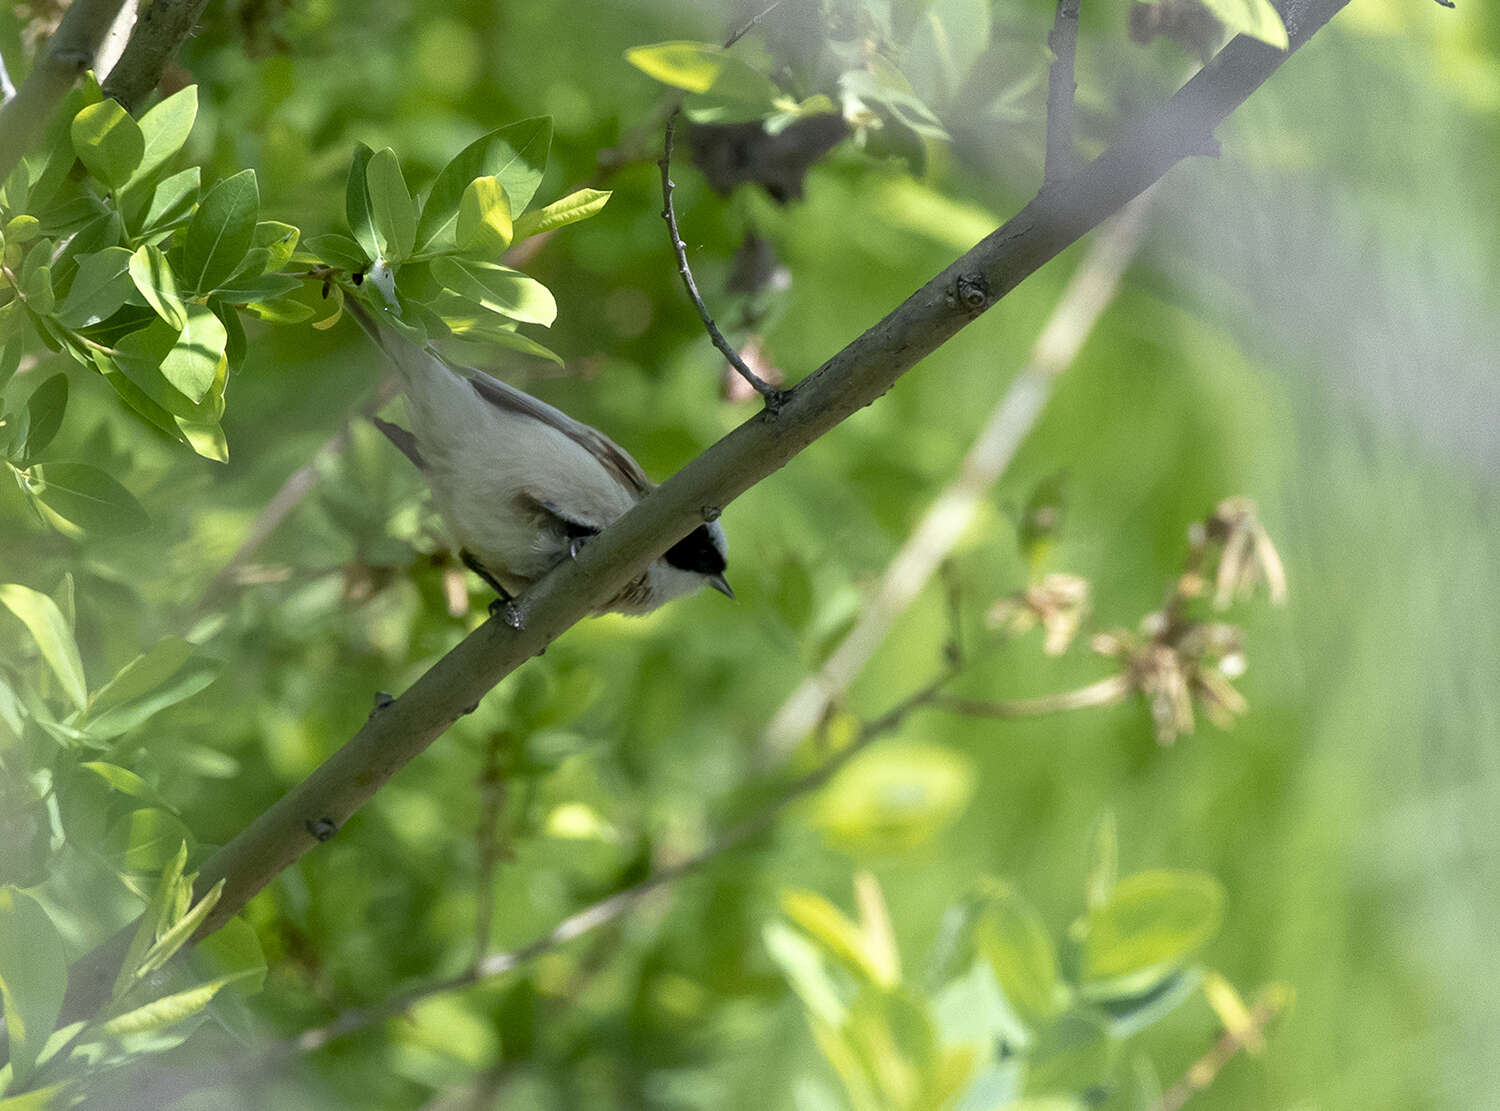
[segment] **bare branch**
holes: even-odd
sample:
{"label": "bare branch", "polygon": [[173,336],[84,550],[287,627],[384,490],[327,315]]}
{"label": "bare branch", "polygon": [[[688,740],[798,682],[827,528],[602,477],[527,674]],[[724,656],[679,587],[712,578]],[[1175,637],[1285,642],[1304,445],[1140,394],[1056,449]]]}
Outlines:
{"label": "bare branch", "polygon": [[681,237],[673,203],[673,192],[675,185],[670,176],[670,167],[674,144],[675,125],[680,112],[679,107],[671,112],[666,120],[663,156],[659,162],[664,202],[662,216],[667,224],[670,242],[677,261],[679,275],[713,343],[745,381],[764,398],[767,410],[774,414],[780,407],[785,397],[784,392],[764,380],[752,370],[722,335],[697,288],[686,254],[686,246]]}
{"label": "bare branch", "polygon": [[142,105],[159,83],[167,66],[194,29],[207,0],[149,0],[149,5],[142,12],[119,60],[104,82],[104,92],[134,112]]}
{"label": "bare branch", "polygon": [[[1166,103],[1079,173],[1043,191],[1023,209],[791,390],[777,413],[765,408],[690,463],[608,529],[526,591],[527,621],[523,631],[491,619],[467,637],[390,705],[370,716],[346,745],[199,867],[201,891],[225,879],[223,894],[198,934],[213,932],[285,868],[321,841],[312,831],[336,829],[395,774],[480,700],[492,687],[637,576],[651,560],[849,416],[879,398],[896,380],[1036,270],[1108,217],[1195,150],[1219,123],[1280,67],[1290,54],[1241,35]],[[73,966],[61,1022],[93,1015],[107,998],[132,930],[127,928]],[[1313,0],[1292,41],[1298,46],[1346,5],[1348,0]]]}
{"label": "bare branch", "polygon": [[988,489],[1001,477],[1045,407],[1057,379],[1069,367],[1113,296],[1143,237],[1149,193],[1138,198],[1098,234],[1064,290],[1033,347],[1030,358],[986,420],[952,482],[942,491],[888,566],[856,622],[819,669],[796,688],[771,719],[762,736],[762,746],[772,758],[788,753],[825,715],[830,705],[843,695],[970,526]]}
{"label": "bare branch", "polygon": [[1043,183],[1050,184],[1073,172],[1075,161],[1073,130],[1074,98],[1076,89],[1075,62],[1081,0],[1058,0],[1054,25],[1048,37],[1048,44],[1054,58],[1049,69],[1046,126],[1046,145]]}
{"label": "bare branch", "polygon": [[36,59],[32,69],[14,95],[0,104],[0,181],[5,180],[31,147],[77,78],[93,66],[96,54],[122,6],[124,0],[76,0]]}
{"label": "bare branch", "polygon": [[1126,675],[1114,675],[1079,689],[1035,698],[1004,701],[981,700],[937,694],[928,702],[932,708],[966,716],[1006,719],[1017,719],[1115,704],[1123,700],[1134,689]]}

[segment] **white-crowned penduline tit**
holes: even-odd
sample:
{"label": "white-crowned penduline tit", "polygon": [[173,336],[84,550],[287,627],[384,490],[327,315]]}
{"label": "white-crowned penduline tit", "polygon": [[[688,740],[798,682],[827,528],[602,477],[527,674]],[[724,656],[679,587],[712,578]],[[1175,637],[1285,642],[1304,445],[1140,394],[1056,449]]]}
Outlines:
{"label": "white-crowned penduline tit", "polygon": [[[407,397],[412,431],[375,417],[374,423],[423,472],[464,563],[498,592],[506,622],[520,628],[521,614],[513,598],[562,560],[576,554],[581,544],[619,518],[655,488],[637,462],[607,436],[482,371],[469,376],[445,363],[437,354],[377,325],[372,311],[350,299],[345,306],[398,370]],[[597,611],[641,614],[707,585],[734,598],[725,576],[727,542],[720,524],[700,524]]]}

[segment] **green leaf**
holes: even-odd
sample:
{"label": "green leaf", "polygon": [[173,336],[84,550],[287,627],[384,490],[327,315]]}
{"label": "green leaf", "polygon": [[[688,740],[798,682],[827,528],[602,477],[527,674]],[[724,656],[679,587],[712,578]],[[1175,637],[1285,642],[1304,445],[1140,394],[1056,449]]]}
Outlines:
{"label": "green leaf", "polygon": [[456,227],[456,242],[460,251],[485,258],[500,255],[510,244],[514,235],[509,202],[498,179],[493,177],[481,177],[473,180],[465,190],[461,200]]}
{"label": "green leaf", "polygon": [[189,911],[174,922],[158,939],[143,957],[137,973],[137,977],[148,975],[164,966],[187,942],[207,917],[221,897],[226,881],[220,878],[192,907]]}
{"label": "green leaf", "polygon": [[187,306],[187,320],[173,347],[164,357],[160,365],[161,374],[173,386],[196,405],[202,402],[214,383],[227,341],[226,329],[213,311],[203,304],[192,303]]}
{"label": "green leaf", "polygon": [[112,787],[122,793],[157,806],[165,807],[167,803],[161,797],[158,792],[136,773],[118,765],[100,761],[80,762],[79,766],[92,772],[104,780]]}
{"label": "green leaf", "polygon": [[195,166],[164,178],[156,187],[141,223],[142,234],[159,233],[174,226],[188,217],[197,198],[200,186],[200,168]]}
{"label": "green leaf", "polygon": [[103,1025],[104,1032],[117,1037],[151,1032],[173,1025],[202,1011],[225,986],[252,973],[247,972],[223,977],[167,996],[113,1018]]}
{"label": "green leaf", "polygon": [[[135,414],[152,427],[179,441],[184,440],[172,414],[126,374],[122,369],[119,361],[100,352],[94,352],[95,363],[106,382]],[[173,393],[153,365],[149,370],[162,393]],[[166,332],[169,344],[175,341],[176,330],[163,322],[157,322]],[[186,404],[186,398],[180,398],[181,403]]]}
{"label": "green leaf", "polygon": [[526,323],[550,325],[556,317],[556,304],[550,292],[542,284],[518,271],[500,265],[472,260],[462,261],[447,257],[440,257],[432,261],[432,274],[446,288],[506,317]]}
{"label": "green leaf", "polygon": [[1271,0],[1204,0],[1204,4],[1225,26],[1232,33],[1248,35],[1283,50],[1288,49],[1290,45],[1285,25]]}
{"label": "green leaf", "polygon": [[189,136],[197,115],[198,101],[196,85],[189,85],[162,100],[140,117],[139,126],[144,142],[143,154],[129,185],[133,186],[143,181],[160,168],[183,147]]}
{"label": "green leaf", "polygon": [[440,250],[455,245],[455,226],[463,193],[474,179],[484,176],[496,177],[504,188],[514,219],[522,213],[534,195],[545,170],[552,132],[551,117],[537,117],[516,122],[491,132],[472,143],[451,160],[438,175],[425,201],[417,231],[417,244],[421,250]]}
{"label": "green leaf", "polygon": [[163,808],[141,808],[133,811],[116,821],[106,836],[110,844],[116,846],[120,866],[127,870],[137,872],[152,872],[164,868],[184,841],[192,842],[192,834],[176,815]]}
{"label": "green leaf", "polygon": [[71,630],[56,603],[46,595],[19,584],[0,584],[0,602],[25,624],[42,655],[51,668],[64,692],[78,709],[82,709],[87,699],[87,690],[80,655]]}
{"label": "green leaf", "polygon": [[236,991],[247,994],[260,990],[268,969],[266,958],[255,929],[242,918],[237,917],[229,920],[220,928],[200,941],[194,948],[192,959],[194,967],[213,978],[221,978],[236,984]]}
{"label": "green leaf", "polygon": [[44,909],[32,898],[12,888],[0,888],[0,997],[4,1003],[12,1083],[18,1085],[26,1082],[57,1021],[67,985],[67,952],[59,932]]}
{"label": "green leaf", "polygon": [[119,535],[143,530],[151,525],[150,519],[136,498],[114,478],[99,468],[80,462],[53,462],[33,468],[34,477],[29,486],[32,493],[50,510],[85,533],[101,535]]}
{"label": "green leaf", "polygon": [[175,276],[166,257],[155,245],[143,244],[130,256],[129,273],[135,286],[160,318],[175,330],[181,331],[187,323],[187,311],[178,288]]}
{"label": "green leaf", "polygon": [[806,938],[781,922],[771,921],[763,927],[763,939],[768,953],[777,964],[809,1012],[813,1015],[835,1027],[842,1025],[847,1010],[825,967],[821,951]]}
{"label": "green leaf", "polygon": [[181,889],[186,886],[190,896],[192,880],[184,882],[183,875],[188,857],[188,844],[184,839],[175,855],[164,864],[146,907],[141,916],[116,978],[111,997],[117,1001],[134,985],[142,958],[178,912]]}
{"label": "green leaf", "polygon": [[229,457],[226,435],[217,420],[197,420],[181,417],[174,417],[175,422],[179,430],[195,453],[204,458],[226,464]]}
{"label": "green leaf", "polygon": [[253,240],[253,247],[267,249],[269,257],[264,267],[265,272],[280,270],[288,262],[295,250],[300,236],[300,230],[295,226],[279,221],[261,221],[256,224]]}
{"label": "green leaf", "polygon": [[660,82],[692,93],[703,94],[769,109],[780,91],[769,76],[755,69],[729,50],[715,44],[686,41],[673,41],[631,48],[625,52],[625,58],[633,66]]}
{"label": "green leaf", "polygon": [[28,461],[40,454],[51,442],[61,426],[69,395],[69,383],[65,374],[58,373],[43,381],[31,394],[27,403],[28,429],[24,455]]}
{"label": "green leaf", "polygon": [[810,891],[793,890],[783,892],[779,900],[783,914],[822,946],[832,956],[852,972],[870,983],[886,987],[894,986],[896,978],[887,961],[881,959],[863,930],[832,903],[821,895]]}
{"label": "green leaf", "polygon": [[[452,295],[446,295],[433,305],[457,341],[499,346],[551,362],[558,366],[565,366],[563,358],[555,352],[527,336],[505,327],[492,327],[489,323],[497,320],[494,314],[480,309],[472,303]],[[461,314],[451,316],[444,310],[453,308]],[[480,355],[466,361],[477,361],[485,356]]]}
{"label": "green leaf", "polygon": [[112,190],[118,189],[128,181],[142,161],[145,145],[142,129],[118,102],[111,99],[83,108],[73,119],[70,130],[74,151],[92,175]]}
{"label": "green leaf", "polygon": [[113,246],[82,256],[78,259],[78,268],[68,292],[56,310],[57,319],[65,326],[76,329],[97,323],[113,315],[124,303],[132,288],[130,269],[131,252],[122,247]]}
{"label": "green leaf", "polygon": [[135,728],[159,712],[192,696],[209,686],[216,678],[222,666],[219,661],[200,659],[187,663],[167,679],[148,691],[128,701],[101,709],[91,709],[89,717],[83,725],[88,737],[100,741],[108,740]]}
{"label": "green leaf", "polygon": [[1224,912],[1225,894],[1222,885],[1210,875],[1193,872],[1161,870],[1136,874],[1119,882],[1106,902],[1086,915],[1082,969],[1083,980],[1113,991],[1133,993],[1145,990],[1180,967],[1218,932]]}
{"label": "green leaf", "polygon": [[[3,392],[18,368],[23,350],[24,334],[18,329],[15,333],[9,336],[0,345],[0,392]],[[11,308],[19,307],[13,302]],[[4,330],[0,330],[2,336]]]}
{"label": "green leaf", "polygon": [[376,240],[367,183],[367,167],[375,152],[361,142],[356,147],[346,185],[346,218],[354,237],[368,258],[374,259],[380,252]]}
{"label": "green leaf", "polygon": [[574,192],[538,210],[524,214],[514,222],[514,239],[519,240],[580,221],[600,211],[612,196],[611,192],[587,188]]}
{"label": "green leaf", "polygon": [[187,229],[183,243],[183,265],[179,276],[188,289],[200,293],[209,291],[235,271],[252,244],[259,210],[258,187],[254,170],[245,170],[219,182],[205,195]]}
{"label": "green leaf", "polygon": [[1118,880],[1118,836],[1116,819],[1112,811],[1106,810],[1097,819],[1091,834],[1091,857],[1086,885],[1086,904],[1089,909],[1096,909],[1108,901]]}
{"label": "green leaf", "polygon": [[1031,1048],[1025,1087],[1027,1095],[1052,1092],[1073,1094],[1103,1083],[1108,1077],[1112,1062],[1112,1044],[1109,1039],[1107,1027],[1101,1018],[1086,1012],[1074,1011],[1066,1014],[1043,1031]]}
{"label": "green leaf", "polygon": [[371,157],[366,170],[366,176],[372,224],[380,256],[388,262],[400,262],[412,252],[416,233],[416,212],[394,151],[386,147]]}
{"label": "green leaf", "polygon": [[[56,302],[52,282],[51,265],[39,264],[22,270],[20,290],[29,308],[39,314],[48,315],[54,310]],[[27,257],[28,264],[35,257],[41,257],[40,251],[34,247]]]}
{"label": "green leaf", "polygon": [[817,798],[817,822],[831,841],[850,850],[884,852],[911,848],[935,836],[957,818],[973,794],[975,774],[971,761],[956,751],[940,745],[916,742],[888,742],[866,749],[842,768]]}
{"label": "green leaf", "polygon": [[163,684],[179,671],[195,651],[192,643],[180,637],[168,636],[159,641],[146,652],[134,658],[92,696],[87,710],[91,716],[113,707],[126,703],[151,691]]}
{"label": "green leaf", "polygon": [[320,261],[333,268],[354,272],[363,271],[372,260],[362,247],[353,238],[335,233],[312,237],[302,242],[303,250],[311,254]]}
{"label": "green leaf", "polygon": [[1058,1002],[1058,968],[1055,948],[1043,922],[1033,907],[1017,894],[1005,890],[986,907],[975,930],[975,944],[981,954],[987,959],[1006,998],[1028,1021],[1035,1023],[1049,1018],[1056,1013]]}

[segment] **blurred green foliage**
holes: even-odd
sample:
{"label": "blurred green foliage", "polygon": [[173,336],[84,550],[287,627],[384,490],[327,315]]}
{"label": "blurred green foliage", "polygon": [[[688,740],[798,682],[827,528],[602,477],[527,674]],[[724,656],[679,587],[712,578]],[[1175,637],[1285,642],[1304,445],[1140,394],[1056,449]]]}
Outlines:
{"label": "blurred green foliage", "polygon": [[[1488,9],[1356,2],[1220,131],[1225,155],[1175,169],[1156,203],[1152,242],[953,561],[968,665],[954,690],[997,700],[1078,689],[1109,669],[1082,647],[1056,658],[984,627],[983,612],[1049,569],[1090,581],[1097,627],[1133,626],[1181,570],[1185,526],[1229,494],[1253,496],[1287,566],[1289,606],[1243,608],[1248,714],[1161,747],[1142,703],[1006,723],[920,710],[772,828],[603,928],[495,981],[440,994],[255,1079],[222,1075],[182,1106],[572,1108],[837,1108],[871,1082],[889,1107],[911,1083],[883,1065],[915,1064],[927,1094],[1001,1049],[1031,1046],[1038,1084],[1077,1093],[1108,1070],[1123,1101],[1171,1084],[1236,1020],[1232,988],[1285,982],[1297,993],[1259,1056],[1231,1061],[1194,1106],[1482,1106],[1497,1084],[1486,931],[1500,877],[1490,818],[1500,801],[1495,436],[1496,169],[1500,18]],[[14,1083],[41,1057],[62,991],[54,970],[150,908],[136,969],[166,958],[154,938],[195,912],[184,877],[357,729],[376,689],[401,690],[480,617],[451,611],[457,570],[413,471],[359,415],[379,404],[380,369],[353,328],[248,322],[242,353],[197,313],[233,377],[190,359],[176,369],[216,426],[169,410],[153,432],[120,403],[121,384],[63,353],[0,347],[6,455],[34,478],[0,489],[0,879],[0,963]],[[111,1055],[142,1049],[189,1075],[465,970],[479,950],[523,947],[578,909],[701,849],[774,796],[759,734],[788,691],[831,650],[1018,366],[1076,259],[1071,251],[725,514],[739,605],[697,597],[645,618],[588,620],[508,681],[178,970],[135,1007],[123,983]],[[235,280],[208,250],[162,266],[153,239],[194,219],[183,200],[224,188],[222,214],[267,269],[288,228],[353,237],[336,269],[420,248],[426,215],[401,216],[458,152],[510,121],[552,117],[551,159],[531,187],[543,201],[589,186],[614,191],[605,211],[518,262],[557,302],[548,344],[564,361],[505,364],[525,387],[606,430],[662,478],[752,411],[721,397],[721,368],[677,282],[658,214],[661,88],[625,60],[634,47],[722,41],[755,7],[599,4],[581,18],[548,4],[247,2],[214,7],[179,59],[198,105],[190,132],[172,110],[134,124],[83,90],[57,133],[96,183],[155,198],[65,274],[23,217],[0,230],[33,264],[18,284],[79,335],[123,307],[184,332],[190,293]],[[808,171],[801,201],[781,207],[749,188],[719,200],[681,155],[676,202],[697,275],[720,319],[794,379],[812,369],[1023,203],[1040,179],[1047,3],[891,5],[888,25],[855,24],[846,42],[887,41],[941,132],[837,150]],[[1122,10],[1085,6],[1078,68],[1081,143],[1091,154],[1185,72],[1180,46],[1129,44]],[[934,583],[884,643],[824,740],[876,716],[943,669],[950,598]],[[900,121],[888,74],[810,49],[784,74],[769,59],[808,37],[791,2],[735,48],[800,103],[849,90],[848,71],[887,79],[870,120]],[[535,226],[476,169],[451,189],[453,243],[488,253]],[[1130,973],[1135,1000],[1166,1001],[1122,1048],[1102,1034],[1091,991]],[[784,282],[737,303],[725,286],[747,230],[771,242]],[[233,557],[289,476],[306,465],[308,492],[251,556]],[[369,229],[348,220],[348,168],[362,142],[376,171]],[[23,73],[21,9],[0,15],[0,53]],[[1164,887],[1178,893],[1150,945],[1130,935]],[[999,1075],[972,1106],[1003,1106],[1016,1082]],[[205,1003],[212,1022],[146,1028]],[[1040,535],[1033,509],[1056,500],[1067,513]],[[150,165],[169,131],[182,153]]]}

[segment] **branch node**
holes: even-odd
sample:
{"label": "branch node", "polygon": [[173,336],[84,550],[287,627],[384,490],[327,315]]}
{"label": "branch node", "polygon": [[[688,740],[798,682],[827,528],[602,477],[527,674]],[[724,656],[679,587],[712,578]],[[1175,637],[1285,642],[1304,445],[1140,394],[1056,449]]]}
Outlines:
{"label": "branch node", "polygon": [[316,841],[323,843],[331,840],[338,830],[338,825],[331,818],[322,817],[315,820],[310,819],[305,822],[305,829]]}
{"label": "branch node", "polygon": [[955,297],[957,302],[970,312],[976,312],[988,307],[990,300],[989,284],[983,273],[974,272],[960,275],[955,283]]}
{"label": "branch node", "polygon": [[704,522],[711,523],[719,519],[721,515],[722,511],[720,507],[712,505],[706,505],[700,508],[700,516]]}

